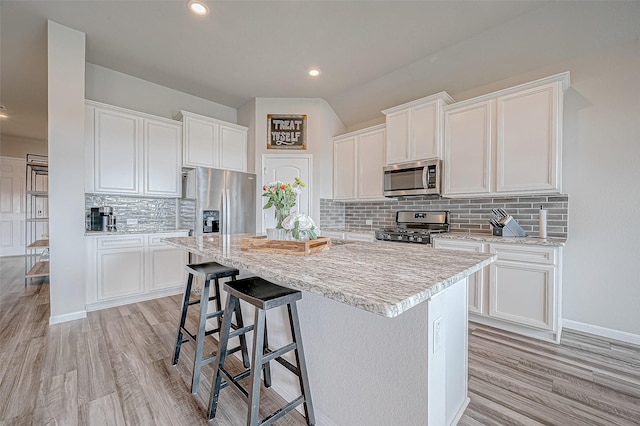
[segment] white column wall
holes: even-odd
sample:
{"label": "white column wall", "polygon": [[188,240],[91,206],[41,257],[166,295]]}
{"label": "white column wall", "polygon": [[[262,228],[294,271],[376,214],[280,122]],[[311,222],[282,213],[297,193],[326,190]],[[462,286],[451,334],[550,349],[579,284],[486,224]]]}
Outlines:
{"label": "white column wall", "polygon": [[85,317],[84,224],[84,112],[85,34],[48,20],[48,122],[50,249],[50,282],[51,314],[50,323],[55,323]]}

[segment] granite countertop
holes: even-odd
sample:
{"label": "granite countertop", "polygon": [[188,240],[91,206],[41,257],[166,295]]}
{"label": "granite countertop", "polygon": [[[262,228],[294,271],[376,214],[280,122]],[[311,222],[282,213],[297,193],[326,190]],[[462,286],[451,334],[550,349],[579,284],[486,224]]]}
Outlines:
{"label": "granite countertop", "polygon": [[566,243],[566,238],[562,238],[552,237],[548,238],[528,237],[508,237],[494,236],[490,234],[486,234],[478,233],[479,234],[456,232],[433,234],[431,238],[436,238],[462,240],[469,240],[492,243],[509,243],[530,245],[551,246],[564,246]]}
{"label": "granite countertop", "polygon": [[186,232],[188,235],[189,229],[151,229],[129,228],[126,229],[119,230],[113,231],[85,231],[85,236],[101,236],[124,235],[145,234],[168,233]]}
{"label": "granite countertop", "polygon": [[240,251],[240,239],[249,235],[227,236],[165,238],[163,242],[183,248],[225,265],[243,270],[284,285],[316,294],[386,317],[395,317],[433,296],[462,279],[495,261],[497,255],[436,249],[416,244],[395,244],[376,242],[343,241],[319,253],[307,256],[301,256],[244,251]]}

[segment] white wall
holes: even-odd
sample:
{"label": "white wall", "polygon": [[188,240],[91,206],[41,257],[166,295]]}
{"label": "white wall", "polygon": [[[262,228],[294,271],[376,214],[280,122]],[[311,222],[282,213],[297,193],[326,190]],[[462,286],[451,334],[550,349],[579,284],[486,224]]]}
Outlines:
{"label": "white wall", "polygon": [[179,111],[183,110],[226,121],[236,123],[237,117],[237,110],[205,99],[172,89],[100,66],[86,63],[86,98],[97,101],[167,118],[174,118]]}
{"label": "white wall", "polygon": [[26,154],[32,154],[47,155],[48,144],[46,140],[42,140],[6,135],[0,135],[0,156],[19,158],[25,159]]}
{"label": "white wall", "polygon": [[86,316],[85,307],[84,237],[84,112],[85,34],[50,21],[48,25],[48,140],[49,174],[50,292],[51,323],[59,322]]}
{"label": "white wall", "polygon": [[[255,137],[253,141],[255,145],[255,155],[254,160],[257,172],[261,170],[262,154],[309,154],[313,155],[311,192],[312,210],[309,214],[319,223],[320,198],[332,198],[333,172],[333,145],[332,138],[344,132],[344,126],[331,107],[323,99],[313,98],[309,99],[293,98],[255,98]],[[307,114],[307,150],[283,150],[267,149],[267,114]],[[258,229],[262,229],[261,216],[260,216]],[[256,173],[260,176],[257,178],[261,181],[261,173]]]}

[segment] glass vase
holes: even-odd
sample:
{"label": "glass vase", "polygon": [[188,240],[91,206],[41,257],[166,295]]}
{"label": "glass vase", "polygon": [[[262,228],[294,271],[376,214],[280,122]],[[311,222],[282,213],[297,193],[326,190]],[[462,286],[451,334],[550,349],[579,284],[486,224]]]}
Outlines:
{"label": "glass vase", "polygon": [[276,226],[277,229],[283,229],[282,221],[290,214],[290,209],[282,208],[275,208],[275,212]]}

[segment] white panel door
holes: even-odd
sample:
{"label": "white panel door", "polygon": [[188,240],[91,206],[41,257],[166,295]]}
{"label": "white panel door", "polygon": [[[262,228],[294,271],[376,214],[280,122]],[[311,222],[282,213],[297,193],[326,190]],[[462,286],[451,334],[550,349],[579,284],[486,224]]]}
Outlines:
{"label": "white panel door", "polygon": [[25,215],[24,211],[25,205],[25,160],[23,159],[8,157],[0,157],[0,256],[12,256],[25,254],[25,230],[24,223]]}
{"label": "white panel door", "polygon": [[179,197],[181,190],[181,137],[182,129],[181,125],[158,120],[144,119],[144,126],[144,193],[153,196]]}
{"label": "white panel door", "polygon": [[[383,198],[383,168],[385,164],[385,129],[383,128],[359,135],[357,143],[357,163],[358,171],[357,184],[358,190],[357,197],[360,199],[379,199]],[[341,185],[340,181],[336,181],[337,185]]]}
{"label": "white panel door", "polygon": [[405,162],[410,159],[409,145],[411,136],[411,108],[386,115],[386,164],[391,164]]}
{"label": "white panel door", "polygon": [[444,169],[445,195],[479,194],[491,192],[491,147],[492,127],[491,100],[480,103],[446,111],[445,116]]}
{"label": "white panel door", "polygon": [[551,265],[541,265],[499,260],[490,265],[489,316],[494,317],[532,327],[555,331],[555,302],[556,286],[555,267]]}
{"label": "white panel door", "polygon": [[140,124],[139,118],[134,115],[107,109],[95,108],[94,141],[95,152],[94,165],[95,192],[137,194],[141,192],[139,185],[140,177],[140,162],[141,148],[139,128]]}
{"label": "white panel door", "polygon": [[333,198],[337,200],[346,199],[355,199],[357,196],[357,165],[356,136],[354,136],[334,141],[334,163],[333,186]]}
{"label": "white panel door", "polygon": [[201,166],[204,167],[216,167],[219,154],[218,135],[218,126],[217,124],[191,117],[184,117],[183,126],[184,124],[183,153],[183,165],[193,167]]}
{"label": "white panel door", "polygon": [[497,98],[497,192],[534,191],[559,191],[558,160],[558,102],[559,82]]}
{"label": "white panel door", "polygon": [[[306,184],[298,198],[296,205],[291,212],[297,211],[311,216],[311,201],[310,188],[312,187],[311,176],[311,165],[312,157],[309,155],[278,155],[264,154],[262,158],[263,168],[262,185],[275,181],[280,181],[286,183],[293,183],[296,176]],[[263,210],[262,232],[265,233],[267,228],[274,228],[276,224],[274,208]],[[260,192],[260,209],[266,203],[267,199],[261,196],[262,192]],[[319,225],[319,218],[312,217],[315,223]]]}
{"label": "white panel door", "polygon": [[[484,312],[484,295],[485,291],[484,286],[485,278],[485,270],[483,270],[476,272],[468,277],[468,308],[469,312],[481,314]],[[476,242],[464,241],[458,241],[436,238],[433,244],[434,248],[438,248],[462,251],[469,251],[479,253],[484,252],[484,244]]]}
{"label": "white panel door", "polygon": [[98,300],[108,298],[139,294],[144,292],[144,248],[134,248],[130,249],[126,249],[99,251],[97,253]]}
{"label": "white panel door", "polygon": [[187,263],[187,259],[186,252],[182,249],[176,248],[169,246],[164,245],[156,247],[150,247],[148,255],[149,273],[149,291],[185,285],[185,275],[184,268]]}
{"label": "white panel door", "polygon": [[247,133],[246,129],[238,129],[231,127],[220,125],[220,157],[219,168],[243,172],[247,172]]}
{"label": "white panel door", "polygon": [[427,159],[440,158],[440,140],[437,127],[438,119],[438,114],[437,101],[418,106],[412,108],[412,113],[411,124],[413,133],[411,147],[411,159],[416,160],[423,160]]}

